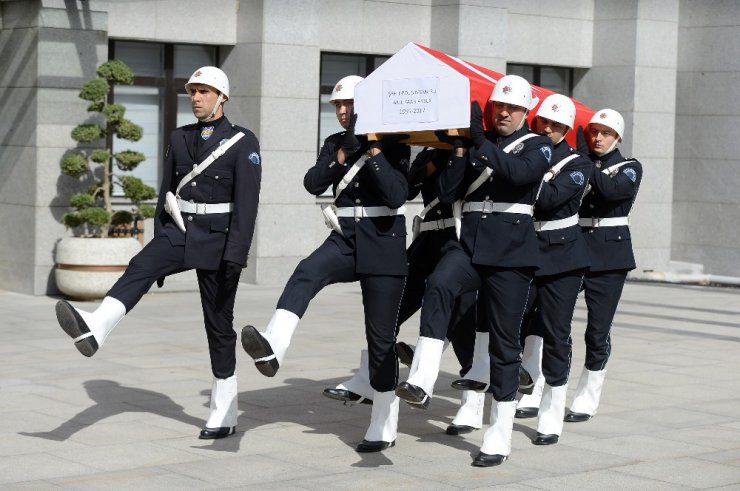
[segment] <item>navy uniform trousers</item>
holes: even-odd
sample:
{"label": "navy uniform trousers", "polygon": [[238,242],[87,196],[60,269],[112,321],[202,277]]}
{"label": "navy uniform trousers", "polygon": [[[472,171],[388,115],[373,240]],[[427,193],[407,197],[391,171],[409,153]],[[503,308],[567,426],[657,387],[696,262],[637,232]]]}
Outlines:
{"label": "navy uniform trousers", "polygon": [[502,268],[472,264],[471,258],[457,242],[449,242],[445,247],[444,254],[428,281],[421,316],[421,335],[441,339],[444,333],[435,331],[449,325],[455,306],[455,300],[467,292],[479,291],[479,311],[493,328],[490,334],[489,351],[491,355],[491,391],[496,401],[514,400],[518,388],[520,357],[520,327],[531,285],[532,268]]}
{"label": "navy uniform trousers", "polygon": [[370,384],[378,393],[394,390],[398,375],[398,368],[394,350],[396,339],[398,314],[405,283],[405,276],[356,274],[356,263],[354,254],[344,254],[330,237],[310,255],[299,263],[296,269],[288,281],[277,304],[277,308],[287,310],[302,318],[315,295],[326,286],[336,283],[360,282],[365,316],[366,337],[368,345]]}
{"label": "navy uniform trousers", "polygon": [[585,366],[588,370],[597,371],[605,369],[611,350],[611,327],[627,276],[628,270],[616,270],[612,271],[587,272],[584,279],[584,292],[588,314],[585,336],[586,351]]}
{"label": "navy uniform trousers", "polygon": [[[235,351],[237,336],[232,326],[235,297],[240,271],[227,277],[224,268],[217,270],[196,270],[198,281],[213,375],[217,378],[224,379],[234,375],[236,362]],[[172,246],[166,235],[158,235],[151,240],[131,261],[123,275],[115,284],[107,294],[123,303],[127,312],[131,311],[158,278],[188,270],[184,267],[185,257],[185,245]]]}

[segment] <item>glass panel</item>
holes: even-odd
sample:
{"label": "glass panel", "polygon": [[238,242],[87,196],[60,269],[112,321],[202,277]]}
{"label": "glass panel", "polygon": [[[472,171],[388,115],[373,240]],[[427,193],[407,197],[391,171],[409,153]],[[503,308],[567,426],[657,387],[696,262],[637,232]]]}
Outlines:
{"label": "glass panel", "polygon": [[570,89],[571,85],[570,80],[570,75],[571,69],[558,67],[541,67],[540,80],[540,86],[568,96],[572,96]]}
{"label": "glass panel", "polygon": [[116,41],[115,46],[115,57],[124,62],[133,70],[135,75],[140,76],[163,76],[163,69],[164,63],[163,58],[164,48],[163,44],[122,41]]}
{"label": "glass panel", "polygon": [[333,87],[336,82],[347,75],[354,75],[365,76],[366,58],[360,55],[344,55],[322,54],[321,75],[320,85]]}
{"label": "glass panel", "polygon": [[[137,142],[132,142],[113,137],[113,152],[129,150],[142,152],[147,158],[137,168],[129,172],[115,171],[119,173],[133,175],[142,179],[144,183],[158,190],[159,186],[159,172],[162,146],[162,94],[161,89],[152,87],[124,86],[115,86],[114,91],[114,98],[117,103],[123,104],[126,108],[125,117],[143,128],[143,137]],[[115,195],[122,195],[121,188],[117,186],[114,190]]]}
{"label": "glass panel", "polygon": [[174,77],[188,79],[196,69],[205,66],[215,66],[215,47],[211,46],[181,45],[174,45]]}
{"label": "glass panel", "polygon": [[377,69],[377,68],[390,58],[389,56],[376,56],[373,61],[373,70]]}
{"label": "glass panel", "polygon": [[506,74],[518,75],[524,78],[529,82],[535,84],[534,75],[534,67],[529,65],[508,64]]}

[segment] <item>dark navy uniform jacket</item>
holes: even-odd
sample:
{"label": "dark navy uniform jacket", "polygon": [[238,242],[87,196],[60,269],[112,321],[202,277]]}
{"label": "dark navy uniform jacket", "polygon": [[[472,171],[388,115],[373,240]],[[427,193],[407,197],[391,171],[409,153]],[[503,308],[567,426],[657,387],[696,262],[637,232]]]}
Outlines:
{"label": "dark navy uniform jacket", "polygon": [[[344,237],[332,231],[328,240],[335,242],[344,254],[355,254],[357,274],[398,275],[407,275],[405,216],[401,215],[389,216],[359,218],[345,217],[339,219]],[[393,209],[403,206],[408,196],[408,186],[406,173],[410,151],[407,145],[398,145],[391,148],[384,148],[382,152],[368,160],[336,200],[336,207],[363,207],[386,206]],[[345,131],[330,136],[325,140],[314,167],[308,170],[304,178],[304,187],[310,194],[321,195],[330,185],[334,193],[342,178],[355,162],[364,157],[367,144],[348,158],[344,165],[337,163],[337,152],[341,146]]]}
{"label": "dark navy uniform jacket", "polygon": [[[578,213],[582,197],[594,166],[590,160],[577,154],[564,139],[553,148],[552,167],[574,153],[578,156],[562,167],[557,175],[548,182],[544,182],[535,206],[535,221],[550,221],[568,218]],[[569,227],[556,230],[537,231],[540,254],[540,269],[535,272],[536,276],[551,275],[586,268],[589,263],[587,248],[580,227],[577,223]]]}
{"label": "dark navy uniform jacket", "polygon": [[[408,179],[409,183],[409,200],[413,199],[421,193],[423,202],[425,207],[437,198],[438,192],[436,179],[449,160],[450,151],[435,149],[428,149],[419,153],[410,167]],[[409,258],[413,257],[417,258],[422,257],[428,262],[428,273],[432,272],[441,255],[442,246],[449,240],[457,241],[454,226],[434,230],[422,231],[408,248]],[[432,222],[440,223],[446,219],[453,219],[452,205],[439,202],[425,214],[423,222],[427,223]],[[428,174],[427,165],[430,161],[434,163],[435,170],[432,174]]]}
{"label": "dark navy uniform jacket", "polygon": [[[253,235],[259,199],[261,176],[261,160],[258,140],[251,131],[232,124],[224,117],[213,123],[215,127],[210,137],[196,145],[195,138],[201,138],[198,124],[187,125],[173,130],[165,161],[163,175],[155,217],[155,235],[165,235],[174,246],[185,245],[184,267],[193,269],[218,270],[223,259],[245,267]],[[180,180],[214,151],[218,147],[240,131],[246,134],[206,169],[183,187],[179,194],[183,200],[199,203],[234,203],[233,213],[205,214],[200,215],[183,213],[187,233],[183,234],[164,210],[164,196],[167,191],[175,192]],[[197,146],[197,155],[193,154]]]}
{"label": "dark navy uniform jacket", "polygon": [[[440,200],[449,203],[464,196],[468,187],[480,174],[486,166],[493,169],[493,175],[469,196],[464,200],[474,202],[488,200],[496,202],[534,204],[543,176],[551,164],[552,146],[549,138],[539,135],[522,142],[508,154],[502,150],[510,143],[530,132],[526,125],[507,137],[499,137],[492,133],[486,133],[487,141],[478,149],[471,147],[468,158],[452,157],[447,168],[438,179]],[[473,212],[463,214],[460,243],[464,249],[472,258],[473,264],[510,268],[538,267],[539,252],[531,215],[526,214]]]}
{"label": "dark navy uniform jacket", "polygon": [[[604,174],[602,170],[626,160],[617,149],[600,157],[591,155],[595,167],[591,177],[591,190],[584,198],[580,211],[581,218],[595,218],[625,217],[629,215],[638,191],[642,176],[642,166],[638,161],[634,161],[619,168],[613,176]],[[591,271],[631,270],[636,267],[633,253],[629,225],[608,227],[583,227],[582,229],[589,251]]]}

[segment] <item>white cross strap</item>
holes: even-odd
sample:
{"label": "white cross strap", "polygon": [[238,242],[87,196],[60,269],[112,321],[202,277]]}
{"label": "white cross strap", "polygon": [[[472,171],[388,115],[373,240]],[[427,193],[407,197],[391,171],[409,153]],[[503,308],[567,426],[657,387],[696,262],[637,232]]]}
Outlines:
{"label": "white cross strap", "polygon": [[190,172],[182,178],[177,187],[175,195],[179,196],[179,192],[184,185],[195,177],[202,173],[204,170],[220,157],[240,139],[246,135],[242,132],[237,133],[224,143],[220,145],[203,161],[199,164]]}

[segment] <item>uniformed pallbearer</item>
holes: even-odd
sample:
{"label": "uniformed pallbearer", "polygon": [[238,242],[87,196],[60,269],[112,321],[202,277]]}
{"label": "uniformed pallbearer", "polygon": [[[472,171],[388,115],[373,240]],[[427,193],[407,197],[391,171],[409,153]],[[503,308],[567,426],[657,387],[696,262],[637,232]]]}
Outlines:
{"label": "uniformed pallbearer", "polygon": [[498,81],[492,93],[494,131],[483,134],[483,113],[476,101],[471,107],[471,137],[474,145],[469,150],[458,146],[440,177],[440,202],[448,203],[461,199],[462,222],[459,242],[451,241],[446,244],[443,257],[428,280],[421,315],[420,335],[409,380],[398,385],[397,394],[409,403],[426,405],[437,377],[444,338],[455,299],[465,291],[479,290],[479,300],[490,335],[490,381],[494,399],[491,412],[491,426],[486,432],[480,452],[472,464],[478,466],[499,465],[509,454],[519,379],[520,357],[519,331],[534,271],[538,264],[538,246],[532,222],[533,207],[542,178],[549,167],[553,147],[548,138],[531,133],[526,124],[526,116],[532,105],[531,87],[527,81],[515,75],[506,75]]}
{"label": "uniformed pallbearer", "polygon": [[[407,271],[404,205],[408,195],[407,171],[410,148],[391,138],[371,143],[354,135],[354,88],[363,78],[349,75],[337,83],[330,98],[340,124],[346,131],[332,135],[325,140],[316,163],[304,176],[304,188],[313,195],[322,195],[331,185],[336,205],[324,208],[324,216],[333,229],[328,238],[311,254],[299,263],[278,301],[276,310],[265,331],[261,333],[251,326],[242,329],[242,344],[247,353],[254,358],[258,370],[266,376],[274,376],[281,365],[293,334],[313,297],[328,284],[360,281],[364,308],[366,337],[368,343],[370,384],[374,390],[371,422],[363,440],[357,447],[358,452],[376,452],[395,444],[398,416],[398,399],[393,392],[397,383],[398,361],[394,351],[398,312]],[[367,150],[369,158],[363,159]]]}
{"label": "uniformed pallbearer", "polygon": [[197,272],[213,376],[209,418],[200,434],[203,439],[221,438],[234,433],[237,419],[237,385],[235,373],[235,349],[237,336],[233,329],[233,307],[240,274],[246,265],[253,234],[259,198],[261,175],[261,160],[258,140],[250,130],[231,124],[224,114],[224,103],[229,99],[229,82],[225,73],[216,67],[206,66],[195,71],[185,86],[197,123],[178,128],[172,133],[164,164],[163,175],[156,211],[154,237],[131,261],[123,275],[107,294],[102,303],[94,312],[81,311],[63,300],[57,303],[56,312],[59,323],[84,356],[92,356],[102,345],[117,323],[132,309],[155,282],[169,275],[192,269]]}
{"label": "uniformed pallbearer", "polygon": [[588,126],[587,137],[591,151],[590,157],[594,164],[590,191],[586,195],[580,209],[580,224],[588,248],[590,267],[584,278],[584,293],[588,312],[585,336],[586,352],[585,363],[569,413],[565,417],[565,422],[582,422],[591,418],[597,410],[606,373],[606,367],[611,351],[611,326],[628,272],[636,267],[632,247],[629,218],[642,179],[642,166],[637,160],[624,158],[616,147],[623,139],[625,127],[623,117],[616,110],[602,109],[594,114]]}

